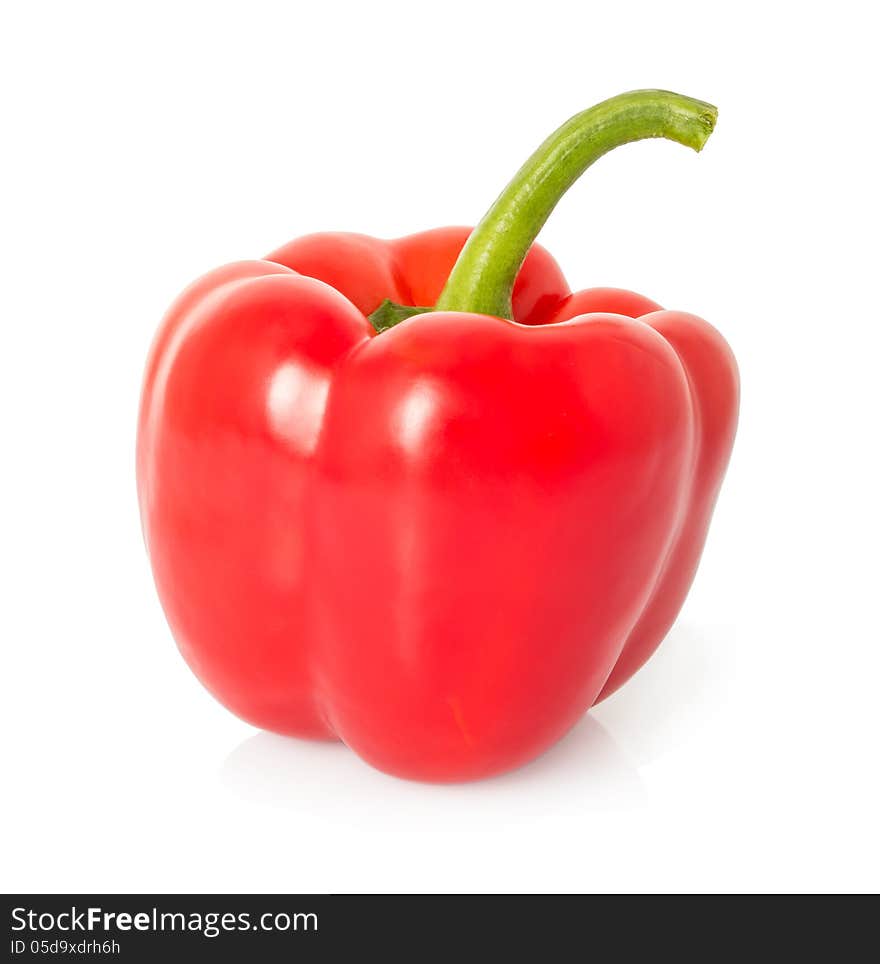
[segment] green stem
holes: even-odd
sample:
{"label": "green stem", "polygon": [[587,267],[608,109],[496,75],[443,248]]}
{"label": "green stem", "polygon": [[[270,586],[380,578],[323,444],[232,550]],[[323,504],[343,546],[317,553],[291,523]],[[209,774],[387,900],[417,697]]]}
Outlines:
{"label": "green stem", "polygon": [[432,311],[431,307],[401,305],[386,298],[368,317],[376,332],[380,333],[415,315]]}
{"label": "green stem", "polygon": [[718,115],[714,106],[679,94],[658,90],[640,90],[613,97],[571,118],[542,144],[517,173],[470,236],[456,262],[437,303],[436,310],[475,312],[511,319],[511,298],[514,282],[529,249],[561,197],[595,160],[614,148],[639,139],[663,137],[700,151],[711,133]]}

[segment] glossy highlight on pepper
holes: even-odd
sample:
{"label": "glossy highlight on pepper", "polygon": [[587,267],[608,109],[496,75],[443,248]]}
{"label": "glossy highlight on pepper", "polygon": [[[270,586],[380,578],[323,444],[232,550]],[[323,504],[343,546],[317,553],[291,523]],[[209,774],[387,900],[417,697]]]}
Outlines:
{"label": "glossy highlight on pepper", "polygon": [[229,709],[256,726],[293,736],[342,740],[370,764],[397,776],[430,781],[470,780],[502,772],[531,760],[559,739],[593,704],[618,688],[648,659],[675,620],[694,576],[733,441],[738,409],[738,370],[723,337],[705,321],[620,289],[595,288],[572,293],[555,261],[534,239],[560,197],[594,160],[621,143],[662,136],[699,150],[713,130],[715,109],[702,102],[664,91],[636,91],[605,102],[569,120],[536,151],[476,228],[442,228],[387,242],[351,233],[320,233],[293,241],[263,259],[229,264],[199,279],[176,300],[160,326],[147,362],[138,426],[137,473],[142,527],[159,595],[179,649],[200,680]]}

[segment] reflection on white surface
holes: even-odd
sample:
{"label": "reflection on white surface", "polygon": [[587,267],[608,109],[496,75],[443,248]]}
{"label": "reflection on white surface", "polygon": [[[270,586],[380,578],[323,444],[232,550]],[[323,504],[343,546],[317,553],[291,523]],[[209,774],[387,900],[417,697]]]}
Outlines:
{"label": "reflection on white surface", "polygon": [[285,809],[302,816],[371,827],[376,830],[423,829],[428,821],[437,830],[490,833],[515,824],[581,812],[618,811],[647,806],[648,796],[638,770],[679,746],[725,703],[729,689],[729,641],[717,627],[709,634],[676,626],[648,664],[617,693],[586,716],[565,738],[534,762],[511,773],[480,782],[458,785],[429,785],[398,780],[373,770],[343,744],[302,741],[260,732],[249,737],[231,752],[222,766],[221,779],[227,790],[249,803]]}
{"label": "reflection on white surface", "polygon": [[323,371],[313,371],[300,364],[289,362],[280,366],[271,378],[267,394],[267,416],[273,431],[305,456],[313,453],[318,441],[329,385],[327,373]]}
{"label": "reflection on white surface", "polygon": [[225,787],[248,802],[287,809],[306,818],[320,814],[325,819],[385,830],[424,828],[428,823],[436,830],[493,832],[515,822],[554,817],[563,811],[619,810],[642,806],[646,795],[637,771],[599,723],[588,715],[562,740],[535,762],[503,776],[468,784],[432,785],[399,780],[373,770],[344,745],[301,741],[261,732],[248,738],[227,757],[220,774]]}
{"label": "reflection on white surface", "polygon": [[650,660],[618,691],[594,709],[593,713],[628,752],[639,766],[651,763],[688,740],[717,713],[723,710],[730,697],[731,681],[734,677],[733,655],[735,648],[729,629],[721,626],[697,628],[684,623],[675,625]]}

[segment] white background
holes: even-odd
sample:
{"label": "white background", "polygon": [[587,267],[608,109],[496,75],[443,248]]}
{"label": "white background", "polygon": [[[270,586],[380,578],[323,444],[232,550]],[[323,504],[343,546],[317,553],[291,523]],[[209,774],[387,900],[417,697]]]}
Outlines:
{"label": "white background", "polygon": [[[2,576],[3,888],[12,891],[874,890],[878,888],[878,471],[878,77],[869,3],[467,3],[35,3],[7,5],[0,21],[2,346],[0,361]],[[701,156],[661,141],[632,145],[599,162],[567,196],[541,236],[576,286],[621,285],[707,317],[727,336],[741,363],[743,399],[739,438],[697,581],[676,627],[647,668],[537,763],[505,777],[459,788],[407,784],[372,771],[342,746],[301,743],[258,733],[228,714],[203,691],[176,652],[155,595],[139,529],[132,467],[141,365],[164,307],[188,281],[219,263],[261,255],[300,233],[345,228],[389,237],[436,225],[475,222],[527,154],[568,115],[617,92],[648,85],[678,90],[719,104],[719,127]]]}

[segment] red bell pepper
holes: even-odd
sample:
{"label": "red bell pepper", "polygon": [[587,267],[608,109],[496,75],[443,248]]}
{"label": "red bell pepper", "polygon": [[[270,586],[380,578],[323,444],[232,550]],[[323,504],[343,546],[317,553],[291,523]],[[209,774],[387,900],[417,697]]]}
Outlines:
{"label": "red bell pepper", "polygon": [[537,756],[640,667],[667,633],[690,587],[732,444],[738,408],[737,370],[727,343],[705,322],[624,290],[594,289],[572,294],[552,256],[532,242],[558,199],[594,160],[618,144],[659,135],[700,150],[715,124],[714,107],[662,91],[639,91],[614,98],[572,118],[536,151],[474,230],[448,227],[389,242],[337,232],[300,238],[263,259],[230,264],[200,279],[180,296],[161,325],[148,361],[140,413],[137,458],[141,520],[159,594],[181,652],[204,685],[232,711],[259,727],[296,736],[341,739],[374,766],[396,775],[434,781],[468,780],[510,769]]}

